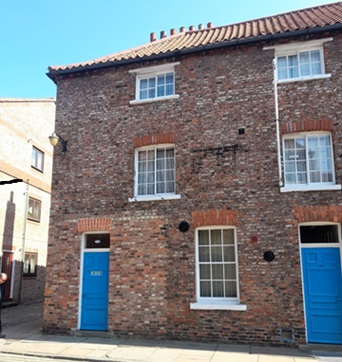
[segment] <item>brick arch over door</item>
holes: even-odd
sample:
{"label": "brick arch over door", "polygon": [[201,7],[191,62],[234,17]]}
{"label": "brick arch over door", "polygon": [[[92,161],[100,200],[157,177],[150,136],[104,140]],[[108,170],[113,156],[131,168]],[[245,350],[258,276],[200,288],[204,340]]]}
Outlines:
{"label": "brick arch over door", "polygon": [[282,134],[285,134],[301,132],[321,131],[325,131],[332,132],[333,130],[333,124],[331,120],[300,120],[302,121],[292,122],[286,122],[282,124],[281,128]]}
{"label": "brick arch over door", "polygon": [[111,226],[111,218],[83,218],[78,220],[77,226],[79,234],[80,233],[90,232],[101,231],[108,231],[109,233]]}
{"label": "brick arch over door", "polygon": [[342,206],[334,205],[327,206],[308,206],[304,207],[300,206],[295,207],[295,211],[298,223],[313,222],[327,222],[342,223]]}

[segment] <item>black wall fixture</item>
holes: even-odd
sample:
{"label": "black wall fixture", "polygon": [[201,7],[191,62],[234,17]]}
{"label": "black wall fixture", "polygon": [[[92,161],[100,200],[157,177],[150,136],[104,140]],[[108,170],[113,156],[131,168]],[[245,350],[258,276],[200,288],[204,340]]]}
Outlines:
{"label": "black wall fixture", "polygon": [[179,225],[179,230],[182,232],[187,232],[189,229],[189,223],[185,221],[182,221]]}
{"label": "black wall fixture", "polygon": [[275,258],[275,256],[273,252],[271,251],[266,251],[264,254],[264,260],[268,262],[270,262],[274,260]]}

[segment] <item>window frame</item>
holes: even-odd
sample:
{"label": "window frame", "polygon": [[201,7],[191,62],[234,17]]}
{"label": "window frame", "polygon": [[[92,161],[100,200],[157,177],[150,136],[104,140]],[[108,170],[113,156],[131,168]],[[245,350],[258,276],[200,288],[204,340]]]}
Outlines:
{"label": "window frame", "polygon": [[[31,167],[41,172],[44,172],[44,161],[45,155],[43,151],[42,151],[38,148],[34,146],[32,146],[31,163]],[[39,158],[38,155],[41,155],[41,165],[37,164],[40,162],[38,162]]]}
{"label": "window frame", "polygon": [[[213,310],[232,310],[245,311],[248,307],[245,305],[240,303],[239,273],[238,256],[237,230],[235,226],[220,226],[204,226],[196,228],[195,233],[195,245],[196,285],[196,303],[190,303],[190,309],[196,309],[200,310],[204,309]],[[235,269],[236,275],[236,297],[203,297],[200,295],[201,291],[200,286],[200,272],[199,249],[199,231],[203,231],[203,230],[211,232],[213,230],[233,230],[234,240]],[[213,265],[212,261],[210,261],[209,265]],[[213,279],[211,277],[211,282]]]}
{"label": "window frame", "polygon": [[[38,260],[38,253],[34,252],[25,252],[24,257],[23,272],[23,276],[28,277],[30,277],[37,276]],[[26,262],[27,256],[31,257],[30,258],[29,264],[29,268],[28,272],[25,272]],[[35,260],[34,266],[34,270],[32,273],[31,269],[32,261],[31,263],[33,256]]]}
{"label": "window frame", "polygon": [[[41,210],[42,204],[41,200],[39,200],[29,196],[28,203],[27,218],[28,220],[40,223],[41,219]],[[33,203],[33,208],[37,205],[39,205],[38,210],[38,217],[30,216],[29,210],[30,208],[30,204],[31,200]],[[32,215],[34,214],[32,210],[31,216]]]}
{"label": "window frame", "polygon": [[[271,49],[275,51],[275,58],[276,64],[275,81],[278,83],[285,83],[303,81],[311,80],[316,79],[322,79],[331,77],[331,74],[326,73],[325,65],[324,50],[324,43],[334,40],[330,37],[321,39],[302,42],[297,42],[286,44],[271,46],[267,46],[262,49],[267,50],[271,50]],[[314,51],[319,49],[320,53],[321,69],[321,73],[316,75],[304,76],[299,76],[294,78],[278,79],[278,58],[285,56],[297,55],[304,52],[309,51]]]}
{"label": "window frame", "polygon": [[[134,189],[134,197],[129,199],[130,202],[139,201],[147,201],[164,200],[179,199],[180,195],[176,194],[176,149],[174,144],[160,144],[152,145],[141,147],[135,149],[135,156]],[[139,166],[138,167],[139,159],[139,153],[146,151],[154,150],[155,155],[153,160],[156,166],[156,153],[158,149],[165,149],[167,148],[173,148],[174,152],[174,192],[164,193],[159,193],[140,195],[138,193],[138,176],[139,176],[138,172]],[[157,176],[154,179],[154,187],[156,192]],[[157,172],[157,167],[155,167],[154,171],[155,177]]]}
{"label": "window frame", "polygon": [[[323,131],[319,132],[310,131],[308,132],[301,132],[286,134],[283,135],[282,140],[283,166],[283,171],[284,185],[281,189],[281,192],[302,191],[329,190],[341,190],[341,185],[336,184],[335,165],[334,152],[333,145],[333,141],[331,132],[327,132]],[[330,146],[332,169],[331,168],[332,176],[332,182],[310,182],[310,160],[308,157],[309,148],[307,146],[309,137],[318,137],[323,135],[329,136],[330,140]],[[299,138],[305,138],[305,159],[307,179],[307,183],[286,183],[286,177],[287,173],[285,169],[285,141],[291,139],[297,139]],[[321,167],[318,171],[322,171]]]}
{"label": "window frame", "polygon": [[[176,92],[175,75],[176,75],[175,70],[175,66],[181,64],[178,62],[174,62],[176,63],[172,63],[155,66],[149,67],[130,70],[129,73],[135,74],[136,76],[135,95],[135,99],[130,101],[130,104],[135,104],[152,102],[165,100],[179,98],[179,96]],[[158,86],[157,81],[157,77],[161,75],[165,75],[172,72],[173,76],[173,93],[169,95],[158,96],[157,93]],[[155,97],[140,98],[141,81],[145,79],[149,79],[151,78],[155,78]]]}
{"label": "window frame", "polygon": [[[302,80],[311,79],[315,79],[324,77],[326,75],[325,70],[323,47],[319,47],[315,48],[303,50],[298,50],[295,52],[290,52],[286,54],[281,55],[277,55],[277,83],[285,82]],[[312,74],[312,66],[313,62],[310,60],[309,64],[311,73],[310,75],[301,75],[301,70],[300,55],[306,52],[310,52],[310,59],[311,57],[311,52],[315,51],[319,51],[319,56],[321,72],[316,74]],[[297,62],[297,66],[298,76],[294,77],[289,77],[289,71],[290,67],[288,63],[288,57],[296,55]],[[278,59],[286,57],[287,64],[286,68],[287,74],[286,78],[279,79],[279,66]]]}

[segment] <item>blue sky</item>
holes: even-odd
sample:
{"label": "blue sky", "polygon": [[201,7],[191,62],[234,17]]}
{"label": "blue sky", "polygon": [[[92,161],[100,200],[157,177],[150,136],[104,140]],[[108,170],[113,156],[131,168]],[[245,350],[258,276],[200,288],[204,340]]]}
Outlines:
{"label": "blue sky", "polygon": [[183,26],[188,29],[190,25],[198,26],[210,22],[215,26],[225,25],[332,2],[321,0],[288,0],[284,1],[268,0],[135,0],[0,0],[0,98],[39,98],[56,97],[56,86],[46,75],[47,67],[51,65],[62,65],[89,60],[134,47],[149,42],[151,32],[155,32],[158,39],[163,29],[169,35],[172,28],[178,30]]}

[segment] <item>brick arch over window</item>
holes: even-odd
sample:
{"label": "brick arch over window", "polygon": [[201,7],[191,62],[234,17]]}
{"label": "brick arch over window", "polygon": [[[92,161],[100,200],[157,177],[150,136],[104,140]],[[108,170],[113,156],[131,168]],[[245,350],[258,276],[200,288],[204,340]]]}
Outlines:
{"label": "brick arch over window", "polygon": [[78,219],[78,223],[77,225],[79,234],[80,233],[90,232],[101,231],[108,231],[109,233],[111,226],[111,218],[81,218],[83,219]]}
{"label": "brick arch over window", "polygon": [[171,144],[175,143],[175,137],[174,133],[166,133],[162,134],[155,134],[139,137],[135,137],[133,141],[135,149],[136,148],[138,148],[151,145],[164,144]]}
{"label": "brick arch over window", "polygon": [[221,210],[211,209],[213,210],[194,212],[192,213],[193,223],[194,227],[209,226],[224,225],[237,226],[237,212],[234,210]]}
{"label": "brick arch over window", "polygon": [[327,206],[311,206],[303,207],[299,206],[295,207],[295,211],[298,223],[311,222],[329,222],[342,223],[342,206],[332,205]]}
{"label": "brick arch over window", "polygon": [[281,128],[282,134],[296,133],[299,132],[321,131],[327,131],[332,132],[333,130],[333,124],[331,120],[301,120],[303,121],[291,122],[286,122],[282,124]]}

